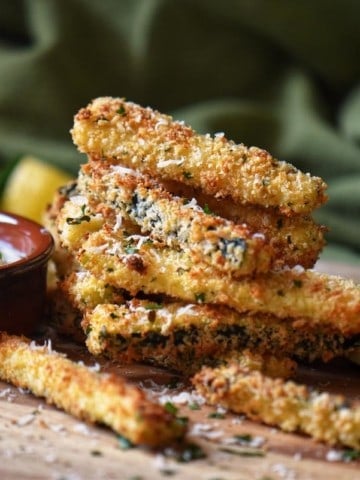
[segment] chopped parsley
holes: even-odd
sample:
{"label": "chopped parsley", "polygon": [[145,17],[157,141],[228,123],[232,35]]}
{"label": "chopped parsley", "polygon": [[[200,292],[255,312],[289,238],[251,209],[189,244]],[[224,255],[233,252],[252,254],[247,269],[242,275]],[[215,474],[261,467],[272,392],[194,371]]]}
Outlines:
{"label": "chopped parsley", "polygon": [[165,453],[166,456],[172,458],[178,462],[183,463],[187,463],[193,460],[201,459],[206,457],[206,455],[202,448],[196,444],[191,442],[184,445],[181,449],[177,450],[172,449],[168,449]]}
{"label": "chopped parsley", "polygon": [[122,116],[126,114],[126,111],[123,105],[121,105],[116,112],[118,114]]}
{"label": "chopped parsley", "polygon": [[197,303],[204,303],[205,301],[205,293],[201,292],[202,293],[196,293],[195,295],[195,299]]}
{"label": "chopped parsley", "polygon": [[208,415],[208,418],[215,419],[223,419],[225,418],[225,414],[221,412],[213,412]]}
{"label": "chopped parsley", "polygon": [[346,450],[344,450],[342,454],[342,460],[346,461],[350,461],[359,460],[360,458],[360,450],[350,449]]}
{"label": "chopped parsley", "polygon": [[164,404],[164,406],[165,410],[169,413],[176,415],[178,411],[178,409],[172,402],[168,401]]}
{"label": "chopped parsley", "polygon": [[153,302],[151,302],[146,305],[145,304],[145,309],[150,310],[158,310],[164,307],[163,306],[161,303]]}
{"label": "chopped parsley", "polygon": [[250,434],[236,434],[238,435],[234,435],[234,439],[238,442],[242,444],[246,444],[251,442],[253,440],[253,436]]}
{"label": "chopped parsley", "polygon": [[176,420],[178,424],[186,426],[189,422],[189,418],[186,416],[179,416],[175,418],[177,419]]}
{"label": "chopped parsley", "polygon": [[119,447],[124,450],[130,449],[135,447],[134,446],[133,443],[125,437],[121,435],[118,435],[117,440],[118,438]]}
{"label": "chopped parsley", "polygon": [[300,280],[296,279],[293,282],[294,286],[297,288],[301,288],[303,284],[304,283]]}
{"label": "chopped parsley", "polygon": [[136,247],[132,246],[128,245],[130,246],[125,247],[125,253],[130,255],[133,254],[137,253],[138,251],[138,249]]}
{"label": "chopped parsley", "polygon": [[240,449],[225,447],[221,447],[219,450],[225,453],[246,457],[264,457],[266,453],[262,450],[258,449]]}
{"label": "chopped parsley", "polygon": [[90,452],[92,456],[96,456],[98,457],[103,455],[103,453],[99,450],[93,450]]}
{"label": "chopped parsley", "polygon": [[191,179],[193,176],[191,172],[185,171],[183,173],[184,178],[187,179]]}
{"label": "chopped parsley", "polygon": [[208,204],[205,204],[203,208],[204,213],[211,215],[215,215],[214,214],[210,208]]}
{"label": "chopped parsley", "polygon": [[80,224],[83,222],[90,222],[91,218],[89,215],[85,214],[86,205],[82,205],[81,209],[81,213],[83,213],[78,217],[67,217],[66,219],[66,223],[70,225],[75,225]]}

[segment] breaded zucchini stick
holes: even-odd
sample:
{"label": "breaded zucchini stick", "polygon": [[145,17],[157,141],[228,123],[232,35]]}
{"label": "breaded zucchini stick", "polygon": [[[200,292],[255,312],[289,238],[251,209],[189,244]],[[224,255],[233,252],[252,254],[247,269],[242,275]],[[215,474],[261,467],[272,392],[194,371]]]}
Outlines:
{"label": "breaded zucchini stick", "polygon": [[94,203],[104,202],[115,210],[117,214],[133,222],[139,226],[142,232],[172,248],[179,249],[185,249],[191,252],[194,262],[202,261],[231,274],[236,277],[261,272],[269,271],[274,262],[274,253],[262,233],[252,233],[246,225],[236,225],[232,222],[205,211],[194,201],[188,202],[183,198],[172,195],[166,191],[154,180],[147,176],[139,174],[132,170],[116,166],[104,165],[93,162],[84,166],[78,180],[78,187],[80,192]]}
{"label": "breaded zucchini stick", "polygon": [[37,396],[45,397],[48,402],[79,418],[92,422],[98,422],[106,425],[136,444],[142,444],[152,447],[162,447],[179,439],[185,434],[185,428],[176,418],[161,406],[148,399],[143,391],[127,382],[122,378],[113,374],[103,374],[92,371],[82,364],[75,363],[50,349],[49,345],[39,346],[24,337],[11,336],[0,332],[0,378],[19,387],[28,389]]}
{"label": "breaded zucchini stick", "polygon": [[72,304],[66,291],[56,288],[48,293],[48,314],[46,320],[47,324],[55,329],[56,333],[69,337],[75,342],[83,344],[86,338],[81,327],[81,322],[83,318],[83,313]]}
{"label": "breaded zucchini stick", "polygon": [[133,296],[142,291],[147,294],[164,294],[187,302],[223,304],[242,312],[263,313],[272,314],[280,318],[291,318],[301,323],[328,325],[347,336],[360,333],[360,287],[350,280],[309,270],[287,270],[260,275],[254,278],[246,277],[241,280],[230,279],[225,275],[221,275],[214,269],[201,263],[195,264],[186,252],[178,252],[159,245],[145,238],[134,241],[132,237],[123,236],[121,231],[114,233],[112,227],[106,224],[101,230],[90,234],[75,256],[83,267],[107,283],[126,290]]}
{"label": "breaded zucchini stick", "polygon": [[116,98],[104,97],[96,99],[85,108],[81,109],[75,117],[72,132],[72,137],[79,150],[95,158],[126,166],[165,180],[175,180],[199,188],[208,194],[218,197],[231,197],[238,203],[277,207],[283,214],[290,215],[297,213],[308,213],[326,201],[326,186],[322,179],[305,174],[286,162],[276,160],[267,151],[254,147],[249,148],[228,140],[221,134],[213,136],[198,134],[188,126],[156,111]]}
{"label": "breaded zucchini stick", "polygon": [[205,397],[208,403],[214,405],[220,405],[234,412],[247,415],[251,419],[279,427],[286,432],[300,432],[311,436],[316,440],[332,445],[341,445],[360,450],[360,406],[349,407],[344,397],[314,391],[306,386],[278,378],[269,378],[258,371],[252,371],[236,362],[213,369],[206,367],[194,376],[192,381],[198,392]]}
{"label": "breaded zucchini stick", "polygon": [[57,227],[57,219],[65,203],[72,197],[78,197],[77,183],[74,181],[58,189],[55,193],[51,204],[49,204],[43,216],[43,224],[50,232],[54,240],[55,247],[51,258],[56,267],[56,275],[60,278],[68,274],[74,267],[74,259],[71,253],[65,249],[60,244],[59,233]]}
{"label": "breaded zucchini stick", "polygon": [[298,365],[291,359],[285,356],[278,357],[271,354],[261,354],[248,349],[247,349],[237,353],[232,353],[224,357],[220,365],[224,367],[228,365],[236,364],[240,369],[248,371],[256,371],[272,378],[280,378],[285,379],[289,378],[295,374]]}
{"label": "breaded zucchini stick", "polygon": [[212,212],[237,224],[246,224],[252,233],[261,232],[270,244],[275,253],[275,267],[302,265],[305,268],[313,268],[325,244],[324,234],[327,229],[323,225],[319,225],[308,215],[295,215],[290,217],[280,214],[275,207],[267,208],[254,205],[240,205],[229,199],[215,198],[183,184],[168,181],[163,183],[165,189],[174,195],[178,195],[190,199],[195,198],[200,206]]}
{"label": "breaded zucchini stick", "polygon": [[74,306],[83,312],[87,309],[93,309],[97,304],[110,303],[114,303],[121,304],[125,302],[124,291],[104,282],[87,271],[75,271],[70,274],[59,284],[59,289],[67,293],[68,297],[72,304]]}
{"label": "breaded zucchini stick", "polygon": [[87,336],[86,344],[90,352],[95,355],[102,355],[121,362],[145,362],[172,369],[188,375],[197,371],[203,364],[216,365],[225,356],[237,356],[237,352],[247,349],[264,354],[280,352],[282,356],[290,357],[297,360],[312,361],[319,359],[326,361],[343,354],[351,345],[353,340],[324,327],[308,325],[304,328],[297,328],[290,319],[280,320],[273,316],[262,314],[257,315],[241,314],[226,307],[210,305],[187,304],[167,301],[160,303],[149,300],[134,299],[122,305],[108,304],[100,304],[86,311],[82,325]]}
{"label": "breaded zucchini stick", "polygon": [[58,332],[64,335],[69,336],[78,341],[84,340],[84,334],[80,325],[85,309],[94,309],[96,305],[106,303],[115,303],[120,304],[125,302],[123,292],[110,285],[106,284],[88,272],[84,271],[73,271],[66,276],[63,280],[59,281],[56,289],[49,294],[49,308],[50,312],[49,319],[49,324],[53,326]]}

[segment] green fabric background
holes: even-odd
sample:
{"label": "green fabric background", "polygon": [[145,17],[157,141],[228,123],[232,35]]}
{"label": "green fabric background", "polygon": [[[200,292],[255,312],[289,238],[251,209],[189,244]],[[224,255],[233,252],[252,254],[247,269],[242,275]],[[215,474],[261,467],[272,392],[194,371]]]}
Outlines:
{"label": "green fabric background", "polygon": [[189,123],[201,132],[223,131],[234,140],[266,148],[276,156],[314,174],[321,175],[329,184],[330,201],[315,216],[330,227],[329,243],[324,256],[360,262],[360,2],[355,0],[42,0],[1,0],[0,15],[0,163],[4,165],[18,155],[32,153],[74,172],[85,159],[75,150],[69,134],[74,113],[97,95],[123,96],[130,100],[157,108]]}

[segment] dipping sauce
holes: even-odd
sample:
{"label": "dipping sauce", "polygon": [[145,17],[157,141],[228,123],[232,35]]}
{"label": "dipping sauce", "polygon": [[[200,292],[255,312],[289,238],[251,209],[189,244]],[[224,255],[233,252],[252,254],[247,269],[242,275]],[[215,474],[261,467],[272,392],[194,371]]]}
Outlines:
{"label": "dipping sauce", "polygon": [[22,252],[9,243],[1,239],[0,240],[0,265],[2,265],[17,261],[25,257],[25,253]]}

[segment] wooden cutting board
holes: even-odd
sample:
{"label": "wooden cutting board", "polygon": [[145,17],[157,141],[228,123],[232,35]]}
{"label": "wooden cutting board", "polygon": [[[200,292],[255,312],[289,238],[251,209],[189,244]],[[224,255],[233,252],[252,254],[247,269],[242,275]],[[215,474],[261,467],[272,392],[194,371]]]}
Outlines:
{"label": "wooden cutting board", "polygon": [[[105,428],[90,426],[79,421],[27,393],[0,382],[0,479],[51,479],[55,480],[106,479],[137,480],[160,479],[171,477],[177,480],[275,480],[279,479],[296,480],[351,480],[360,479],[360,461],[341,461],[341,450],[326,447],[300,435],[287,434],[228,413],[212,418],[215,411],[213,407],[202,406],[197,410],[190,409],[188,399],[179,405],[179,414],[189,418],[190,431],[189,440],[202,448],[207,457],[185,463],[176,460],[166,452],[151,452],[138,448],[123,449],[117,436]],[[341,393],[360,404],[360,368],[341,360],[327,365],[300,369],[297,379],[321,389]],[[185,387],[175,390],[166,386],[175,379],[171,374],[154,368],[137,365],[122,368],[104,363],[103,368],[117,371],[148,389],[155,396],[169,395],[172,401],[182,399],[178,395],[183,391],[192,392]],[[339,264],[322,262],[317,266],[321,270],[350,277],[360,281],[360,268]],[[67,344],[58,345],[75,359],[81,358],[93,365],[94,361],[82,348]],[[252,446],[235,444],[234,436],[250,437]]]}

